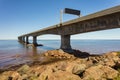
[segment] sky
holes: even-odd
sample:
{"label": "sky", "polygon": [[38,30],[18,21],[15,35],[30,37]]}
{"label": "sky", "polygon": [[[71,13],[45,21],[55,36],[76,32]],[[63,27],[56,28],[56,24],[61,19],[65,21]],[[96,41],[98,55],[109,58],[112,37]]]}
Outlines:
{"label": "sky", "polygon": [[[41,29],[57,24],[60,22],[60,10],[62,10],[65,8],[70,8],[80,10],[82,15],[83,16],[99,11],[109,8],[119,5],[120,5],[120,0],[0,0],[0,40],[7,39],[17,39],[18,36]],[[120,29],[113,29],[109,30],[106,30],[93,32],[80,34],[74,35],[73,34],[72,39],[120,39],[120,36],[117,34],[120,34]],[[43,35],[38,37],[40,39],[60,39],[60,36],[52,35]],[[78,18],[78,16],[66,14],[64,14],[63,17],[63,22],[66,21],[68,21],[72,19]]]}

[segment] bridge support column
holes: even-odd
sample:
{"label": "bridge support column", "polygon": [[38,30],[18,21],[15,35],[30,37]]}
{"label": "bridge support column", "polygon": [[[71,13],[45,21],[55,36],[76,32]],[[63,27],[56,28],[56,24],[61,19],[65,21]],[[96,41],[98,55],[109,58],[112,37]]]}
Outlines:
{"label": "bridge support column", "polygon": [[33,45],[35,46],[39,45],[37,43],[37,36],[33,36]]}
{"label": "bridge support column", "polygon": [[26,44],[29,44],[29,39],[28,38],[30,37],[26,36]]}
{"label": "bridge support column", "polygon": [[61,35],[61,47],[60,48],[65,51],[71,52],[72,50],[70,43],[70,35]]}
{"label": "bridge support column", "polygon": [[21,42],[22,42],[22,37],[18,37],[18,41]]}
{"label": "bridge support column", "polygon": [[25,37],[22,37],[22,42],[25,43]]}

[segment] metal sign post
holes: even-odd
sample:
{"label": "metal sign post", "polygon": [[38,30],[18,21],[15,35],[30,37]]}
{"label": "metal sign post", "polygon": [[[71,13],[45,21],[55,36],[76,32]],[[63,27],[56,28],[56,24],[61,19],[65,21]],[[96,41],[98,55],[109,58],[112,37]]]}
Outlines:
{"label": "metal sign post", "polygon": [[63,14],[63,10],[60,10],[60,24],[62,24]]}

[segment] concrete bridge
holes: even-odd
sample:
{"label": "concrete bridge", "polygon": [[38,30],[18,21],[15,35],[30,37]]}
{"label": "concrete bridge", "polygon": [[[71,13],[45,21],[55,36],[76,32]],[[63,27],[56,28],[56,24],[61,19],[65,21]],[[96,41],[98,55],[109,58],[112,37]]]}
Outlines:
{"label": "concrete bridge", "polygon": [[61,44],[60,48],[64,50],[72,50],[70,43],[70,36],[76,34],[84,33],[89,32],[103,30],[116,28],[120,28],[120,5],[115,7],[114,7],[98,12],[85,16],[75,19],[65,22],[61,24],[57,24],[49,27],[47,28],[46,28],[36,31],[26,34],[19,36],[18,39],[20,42],[23,42],[28,44],[29,42],[29,37],[32,36],[33,38],[33,42],[34,46],[35,46],[39,45],[37,43],[37,36],[38,36],[46,34],[51,34],[60,35],[61,37]]}

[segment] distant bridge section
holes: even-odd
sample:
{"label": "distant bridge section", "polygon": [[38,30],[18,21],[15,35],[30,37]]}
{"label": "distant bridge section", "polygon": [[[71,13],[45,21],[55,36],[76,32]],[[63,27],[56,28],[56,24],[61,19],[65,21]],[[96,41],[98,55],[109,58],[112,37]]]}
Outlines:
{"label": "distant bridge section", "polygon": [[[75,19],[65,22],[61,24],[57,24],[49,27],[47,28],[46,28],[36,31],[26,34],[22,35],[18,37],[19,41],[27,43],[29,43],[28,38],[28,37],[32,36],[33,38],[33,43],[36,47],[37,43],[37,38],[36,40],[37,36],[38,36],[46,34],[53,34],[60,35],[61,37],[61,46],[60,48],[64,50],[70,50],[72,49],[70,43],[70,36],[76,34],[84,33],[89,32],[103,30],[116,28],[120,28],[120,4],[119,6],[113,7],[109,9],[108,9],[98,12],[85,16]],[[26,40],[25,38],[26,36]]]}

